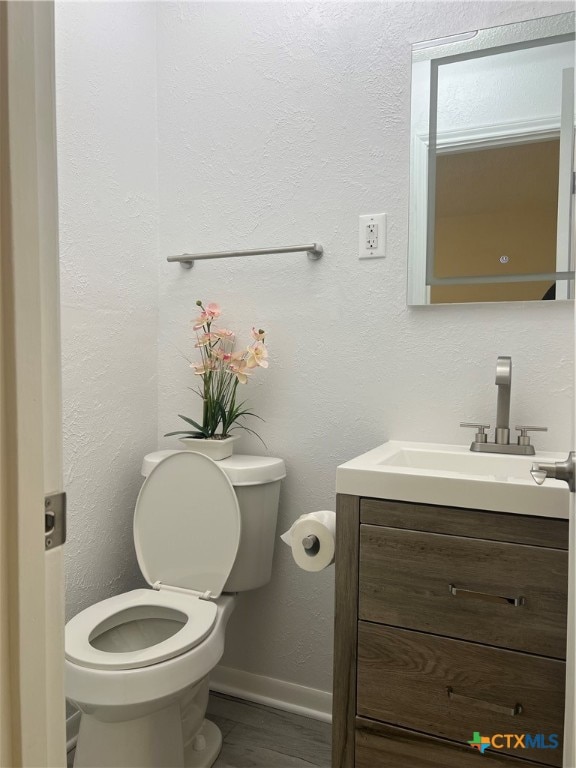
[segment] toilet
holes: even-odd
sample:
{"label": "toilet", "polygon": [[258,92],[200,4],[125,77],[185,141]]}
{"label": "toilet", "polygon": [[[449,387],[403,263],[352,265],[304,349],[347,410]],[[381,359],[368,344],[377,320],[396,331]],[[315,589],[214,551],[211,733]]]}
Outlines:
{"label": "toilet", "polygon": [[281,479],[286,475],[282,459],[236,455],[217,462],[201,454],[188,451],[160,451],[145,456],[142,467],[143,483],[134,512],[134,542],[140,570],[151,588],[138,589],[106,599],[80,612],[66,624],[65,638],[66,695],[82,712],[74,768],[178,768],[207,768],[215,762],[223,740],[217,725],[205,719],[211,671],[223,655],[226,625],[235,604],[234,593],[258,588],[270,581]]}

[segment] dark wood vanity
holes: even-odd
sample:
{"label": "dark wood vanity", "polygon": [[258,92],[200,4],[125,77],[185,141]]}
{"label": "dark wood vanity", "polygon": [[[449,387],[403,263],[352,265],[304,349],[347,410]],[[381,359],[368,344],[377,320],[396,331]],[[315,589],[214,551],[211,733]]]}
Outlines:
{"label": "dark wood vanity", "polygon": [[[333,768],[456,768],[561,766],[565,676],[568,562],[568,524],[566,520],[339,495],[337,499],[335,643],[333,721]],[[505,734],[542,734],[547,744],[551,734],[558,734],[558,748],[514,748],[516,739]],[[475,732],[487,737],[502,733],[501,748],[490,747],[482,754],[468,744]]]}

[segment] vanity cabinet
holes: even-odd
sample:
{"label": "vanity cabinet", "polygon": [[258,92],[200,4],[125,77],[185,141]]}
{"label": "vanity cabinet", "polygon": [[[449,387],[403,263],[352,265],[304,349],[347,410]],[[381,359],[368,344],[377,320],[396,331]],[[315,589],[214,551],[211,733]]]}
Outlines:
{"label": "vanity cabinet", "polygon": [[[568,522],[564,520],[340,495],[337,500],[336,597],[333,727],[333,768],[462,768],[488,766],[562,766],[568,571]],[[490,748],[483,754],[467,745],[475,732],[488,736],[496,734],[559,734],[559,748],[514,748],[503,740],[501,749]]]}

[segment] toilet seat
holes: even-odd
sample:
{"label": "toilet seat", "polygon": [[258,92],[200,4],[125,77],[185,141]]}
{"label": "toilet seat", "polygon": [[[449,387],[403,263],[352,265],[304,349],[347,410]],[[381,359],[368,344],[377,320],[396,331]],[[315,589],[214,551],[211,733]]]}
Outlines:
{"label": "toilet seat", "polygon": [[79,666],[103,670],[128,670],[150,666],[182,654],[199,644],[209,635],[216,621],[217,607],[210,599],[219,596],[235,561],[240,539],[240,513],[236,495],[228,477],[210,458],[191,452],[181,452],[167,457],[157,465],[144,482],[137,501],[134,517],[134,539],[137,557],[142,573],[153,589],[136,590],[104,600],[82,611],[67,623],[65,637],[66,659]]}
{"label": "toilet seat", "polygon": [[[201,643],[211,632],[216,620],[217,608],[213,602],[191,595],[145,589],[118,595],[100,602],[82,611],[69,621],[66,626],[65,647],[66,658],[71,662],[83,667],[105,670],[126,670],[150,666],[182,654]],[[163,618],[182,621],[182,627],[165,640],[134,651],[114,652],[99,650],[90,643],[101,634],[98,630],[105,631],[133,620],[146,620],[146,618]]]}

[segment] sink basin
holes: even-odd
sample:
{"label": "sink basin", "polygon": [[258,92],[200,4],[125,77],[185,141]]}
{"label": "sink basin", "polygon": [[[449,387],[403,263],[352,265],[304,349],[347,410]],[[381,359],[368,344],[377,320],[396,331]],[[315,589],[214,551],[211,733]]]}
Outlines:
{"label": "sink basin", "polygon": [[532,457],[473,453],[469,451],[463,452],[446,445],[443,449],[419,448],[403,448],[383,458],[379,463],[384,466],[390,466],[403,467],[407,469],[430,470],[438,472],[506,480],[510,478],[514,478],[528,480],[527,474],[536,458]]}
{"label": "sink basin", "polygon": [[536,461],[554,462],[566,459],[566,453],[537,452],[536,456],[518,456],[506,454],[489,454],[473,453],[465,446],[395,441],[390,441],[338,467],[336,489],[339,493],[387,499],[560,518],[569,518],[569,492],[566,484],[555,480],[547,480],[541,487],[535,483],[530,474],[531,465]]}

